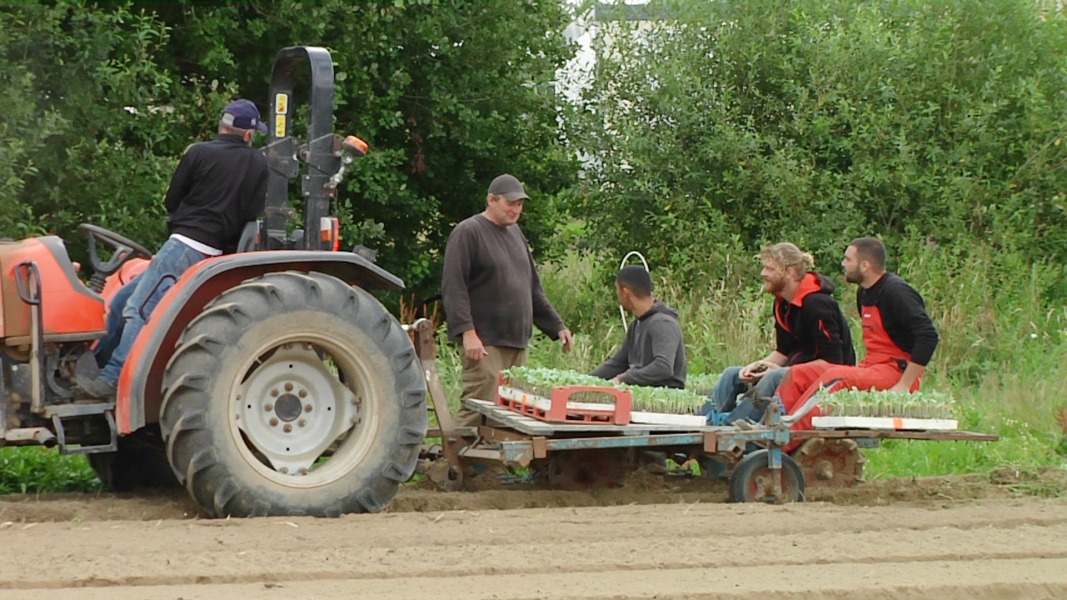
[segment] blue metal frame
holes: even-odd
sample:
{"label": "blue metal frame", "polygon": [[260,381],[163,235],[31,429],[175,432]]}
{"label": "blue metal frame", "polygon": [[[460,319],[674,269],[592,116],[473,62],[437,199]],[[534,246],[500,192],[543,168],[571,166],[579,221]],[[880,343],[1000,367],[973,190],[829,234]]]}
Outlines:
{"label": "blue metal frame", "polygon": [[545,438],[526,440],[503,441],[480,447],[486,450],[497,450],[500,454],[500,458],[507,466],[528,466],[533,459],[544,457],[537,455],[542,448],[545,455],[558,451],[670,447],[677,446],[704,446],[709,436],[714,439],[717,453],[741,452],[750,442],[770,447],[770,468],[781,468],[781,447],[789,442],[789,431],[785,429],[775,429],[763,428],[745,431],[732,428],[723,428],[723,430],[698,433],[656,434],[629,436],[568,438]]}

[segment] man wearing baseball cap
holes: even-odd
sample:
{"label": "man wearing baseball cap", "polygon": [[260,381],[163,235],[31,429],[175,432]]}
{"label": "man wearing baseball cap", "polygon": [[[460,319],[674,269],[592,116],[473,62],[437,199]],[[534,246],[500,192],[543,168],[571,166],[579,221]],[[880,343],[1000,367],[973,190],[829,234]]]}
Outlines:
{"label": "man wearing baseball cap", "polygon": [[245,223],[259,217],[265,209],[268,167],[264,153],[250,146],[255,132],[267,130],[254,103],[240,98],[226,106],[221,115],[215,140],[191,144],[181,158],[165,196],[164,203],[169,213],[168,226],[170,237],[153,257],[147,270],[129,285],[136,285],[122,311],[123,319],[118,321],[122,333],[108,330],[108,336],[121,336],[107,364],[95,380],[76,378],[76,383],[87,396],[98,398],[114,397],[121,371],[129,351],[152,311],[165,293],[188,268],[206,258],[222,254],[224,248],[235,244]]}
{"label": "man wearing baseball cap", "polygon": [[[573,336],[549,301],[542,287],[526,238],[517,224],[528,196],[522,183],[512,175],[505,174],[494,178],[489,187],[484,211],[461,222],[454,228],[446,244],[442,285],[442,297],[450,339],[463,345],[463,400],[472,398],[491,401],[495,398],[498,374],[501,370],[525,364],[527,346],[535,325],[552,339],[561,341],[564,352],[570,351]],[[461,425],[476,424],[478,414],[464,409],[457,418]]]}
{"label": "man wearing baseball cap", "polygon": [[255,104],[248,100],[244,99],[239,99],[229,104],[224,110],[220,122],[220,126],[224,126],[232,130],[244,131],[255,130],[262,132],[268,131],[267,127],[260,119],[259,112]]}

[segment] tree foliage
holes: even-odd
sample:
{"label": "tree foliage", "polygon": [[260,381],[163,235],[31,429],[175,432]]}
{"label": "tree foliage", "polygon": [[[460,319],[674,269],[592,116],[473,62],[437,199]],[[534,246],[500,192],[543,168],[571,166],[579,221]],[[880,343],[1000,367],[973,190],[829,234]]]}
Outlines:
{"label": "tree foliage", "polygon": [[[561,34],[572,18],[567,3],[527,0],[504,2],[446,0],[222,2],[96,2],[82,0],[30,3],[0,0],[0,94],[6,102],[0,132],[0,236],[20,237],[45,232],[62,234],[77,259],[85,250],[75,226],[86,221],[105,225],[151,246],[163,242],[165,214],[160,201],[178,156],[188,143],[213,137],[218,110],[234,96],[250,97],[265,110],[271,63],[279,47],[317,44],[331,49],[337,78],[335,130],[367,138],[373,152],[354,167],[339,196],[346,245],[359,243],[380,249],[379,261],[424,295],[435,294],[444,239],[454,223],[482,209],[487,181],[504,171],[525,179],[532,197],[524,223],[536,250],[583,247],[616,257],[636,247],[684,279],[703,272],[719,277],[764,242],[789,239],[835,263],[845,239],[874,232],[886,238],[895,257],[935,245],[965,263],[972,246],[1044,260],[1062,272],[1067,256],[1064,210],[1067,185],[1067,17],[1030,0],[962,1],[897,0],[829,2],[653,0],[647,21],[596,21],[595,70],[575,107],[565,103],[552,84],[575,49]],[[575,156],[583,157],[585,178],[577,177]]]}
{"label": "tree foliage", "polygon": [[[165,216],[160,201],[180,152],[190,142],[212,138],[219,111],[231,97],[246,96],[266,110],[271,66],[278,49],[292,44],[328,47],[335,63],[335,131],[364,137],[373,149],[350,173],[335,210],[342,218],[346,245],[359,243],[379,249],[379,262],[425,294],[436,292],[443,241],[455,223],[483,208],[488,181],[505,171],[526,180],[532,198],[526,227],[534,245],[553,228],[552,196],[573,182],[576,164],[562,147],[558,125],[562,108],[551,85],[556,72],[574,51],[561,35],[570,18],[561,4],[550,2],[487,2],[436,0],[403,0],[356,3],[334,0],[309,3],[292,0],[277,2],[145,2],[101,3],[73,1],[44,4],[6,2],[0,17],[8,38],[0,42],[0,83],[16,111],[2,122],[0,190],[6,200],[0,215],[0,235],[21,236],[45,230],[77,240],[76,224],[90,220],[152,245],[163,240]],[[76,255],[81,244],[67,244]]]}
{"label": "tree foliage", "polygon": [[0,56],[0,75],[10,108],[0,128],[0,146],[10,157],[4,161],[4,210],[0,212],[0,236],[21,237],[34,233],[56,233],[73,242],[67,247],[77,256],[84,250],[76,230],[78,223],[93,222],[153,244],[161,243],[165,230],[161,200],[180,152],[189,142],[211,136],[218,113],[235,88],[222,89],[213,83],[182,80],[179,75],[160,66],[158,58],[167,48],[170,29],[153,15],[124,4],[104,5],[74,1],[43,4],[6,2],[0,16],[6,33]]}
{"label": "tree foliage", "polygon": [[787,238],[836,262],[844,242],[858,235],[880,234],[896,248],[916,238],[957,252],[979,242],[1001,251],[1017,251],[1062,265],[1067,257],[1067,229],[1064,225],[1067,183],[1067,57],[1067,16],[1054,11],[1042,13],[1032,0],[978,1],[887,0],[876,2],[838,0],[826,2],[657,2],[661,19],[649,21],[610,21],[597,24],[595,71],[569,135],[589,159],[587,184],[577,192],[576,217],[588,220],[590,245],[623,251],[636,247],[649,250],[657,262],[688,271],[712,270],[730,253]]}

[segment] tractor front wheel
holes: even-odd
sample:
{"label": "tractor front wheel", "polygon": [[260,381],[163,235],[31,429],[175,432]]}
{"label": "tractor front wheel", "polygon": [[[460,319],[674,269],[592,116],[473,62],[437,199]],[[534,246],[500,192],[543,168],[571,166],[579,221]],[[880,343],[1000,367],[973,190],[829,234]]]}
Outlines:
{"label": "tractor front wheel", "polygon": [[323,273],[273,273],[244,283],[218,296],[186,329],[166,370],[161,421],[169,461],[176,475],[205,513],[215,517],[286,515],[336,516],[347,513],[380,511],[414,471],[427,426],[426,388],[416,351],[399,323],[369,293]]}

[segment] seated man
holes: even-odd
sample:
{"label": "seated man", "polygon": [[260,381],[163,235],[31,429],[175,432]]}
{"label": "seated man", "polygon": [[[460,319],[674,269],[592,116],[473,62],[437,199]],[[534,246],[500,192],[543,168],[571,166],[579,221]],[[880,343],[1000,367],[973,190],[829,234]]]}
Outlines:
{"label": "seated man", "polygon": [[[898,275],[885,271],[886,249],[880,240],[867,237],[854,240],[847,247],[842,265],[847,281],[858,284],[857,307],[861,316],[865,357],[858,366],[844,366],[818,361],[794,367],[779,386],[778,393],[788,414],[794,414],[813,395],[823,388],[830,392],[854,388],[861,390],[887,390],[904,393],[916,391],[939,340],[938,333],[926,311],[923,299],[915,289]],[[812,417],[820,415],[817,406],[794,425],[793,429],[812,429]]]}
{"label": "seated man", "polygon": [[268,128],[261,122],[258,108],[251,102],[243,99],[232,102],[224,109],[217,126],[215,140],[191,144],[183,153],[164,198],[164,205],[169,214],[167,225],[170,236],[153,257],[143,274],[138,277],[122,313],[121,332],[106,365],[96,378],[75,377],[76,384],[88,398],[113,399],[116,395],[119,379],[132,347],[155,307],[181,275],[196,263],[222,254],[225,247],[238,239],[245,223],[258,218],[264,211],[269,170],[266,156],[251,145],[257,131],[266,132]]}
{"label": "seated man", "polygon": [[811,255],[803,252],[792,243],[783,242],[765,248],[761,251],[763,291],[775,297],[774,307],[776,347],[768,356],[742,367],[727,367],[710,395],[712,400],[703,412],[713,407],[719,413],[731,413],[719,422],[726,424],[746,418],[756,422],[762,418],[763,410],[756,409],[749,400],[736,407],[736,397],[754,386],[756,394],[763,397],[773,396],[789,366],[820,360],[830,363],[854,365],[856,360],[848,325],[837,301],[832,295],[835,285],[822,275],[812,271],[814,261]]}
{"label": "seated man", "polygon": [[628,266],[622,268],[617,276],[615,284],[619,304],[634,317],[627,332],[622,345],[616,353],[593,371],[591,375],[619,383],[647,386],[684,388],[687,371],[687,361],[677,312],[652,297],[652,282],[648,272],[640,266]]}

